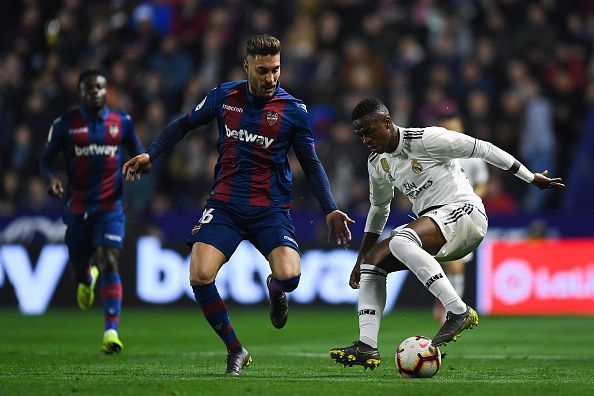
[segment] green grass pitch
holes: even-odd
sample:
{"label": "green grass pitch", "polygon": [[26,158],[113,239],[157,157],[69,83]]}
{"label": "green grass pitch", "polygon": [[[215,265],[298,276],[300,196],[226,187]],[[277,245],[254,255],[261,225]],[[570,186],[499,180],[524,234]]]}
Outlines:
{"label": "green grass pitch", "polygon": [[104,356],[99,353],[102,324],[102,313],[97,307],[89,312],[51,309],[45,316],[24,317],[12,309],[0,309],[0,395],[176,395],[235,394],[320,395],[550,395],[577,395],[594,394],[594,317],[482,317],[478,328],[464,333],[460,340],[443,349],[447,354],[439,373],[431,379],[402,379],[395,370],[394,351],[399,342],[411,335],[432,336],[437,328],[429,311],[395,311],[384,317],[380,334],[380,348],[383,364],[373,372],[358,366],[344,368],[329,359],[327,352],[331,347],[346,345],[358,337],[357,319],[354,309],[320,309],[292,308],[286,329],[278,331],[268,321],[267,308],[250,309],[231,307],[231,317],[240,339],[255,359],[239,378],[223,377],[225,354],[224,346],[208,326],[198,309],[124,309],[119,332],[125,345],[123,353],[117,356]]}

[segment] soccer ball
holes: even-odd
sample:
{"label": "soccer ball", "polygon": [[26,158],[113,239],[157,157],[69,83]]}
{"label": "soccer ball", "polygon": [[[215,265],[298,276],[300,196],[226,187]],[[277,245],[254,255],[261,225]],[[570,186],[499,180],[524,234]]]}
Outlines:
{"label": "soccer ball", "polygon": [[396,353],[396,365],[401,376],[405,378],[428,378],[434,376],[439,370],[441,363],[441,354],[439,348],[431,345],[431,340],[426,337],[420,336],[415,336],[405,339],[398,347]]}

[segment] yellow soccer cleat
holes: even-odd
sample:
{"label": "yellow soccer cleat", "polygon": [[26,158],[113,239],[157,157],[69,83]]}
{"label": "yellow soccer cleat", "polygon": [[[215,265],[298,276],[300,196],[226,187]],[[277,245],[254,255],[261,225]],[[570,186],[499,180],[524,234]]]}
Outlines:
{"label": "yellow soccer cleat", "polygon": [[345,347],[332,349],[329,353],[331,358],[337,363],[341,364],[345,367],[347,366],[351,367],[354,365],[362,365],[365,369],[369,368],[373,370],[381,364],[381,358],[377,348],[373,348],[360,341],[355,341],[352,345]]}
{"label": "yellow soccer cleat", "polygon": [[97,280],[99,276],[99,271],[96,266],[92,266],[90,271],[91,275],[91,281],[90,285],[86,285],[82,283],[78,283],[77,299],[78,305],[81,310],[88,310],[93,304],[95,296],[94,288]]}
{"label": "yellow soccer cleat", "polygon": [[442,346],[452,341],[456,341],[464,330],[471,329],[477,326],[479,322],[479,317],[475,310],[468,306],[466,312],[462,314],[455,314],[447,311],[446,320],[432,341],[432,346]]}
{"label": "yellow soccer cleat", "polygon": [[110,355],[119,353],[123,348],[123,344],[119,339],[117,331],[113,329],[110,329],[105,331],[103,338],[103,342],[101,346],[101,351],[105,354]]}

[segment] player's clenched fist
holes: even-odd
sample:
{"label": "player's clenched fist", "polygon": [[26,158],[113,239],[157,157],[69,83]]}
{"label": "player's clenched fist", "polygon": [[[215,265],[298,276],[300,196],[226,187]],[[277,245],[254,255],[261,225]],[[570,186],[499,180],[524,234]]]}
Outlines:
{"label": "player's clenched fist", "polygon": [[55,178],[48,183],[47,191],[50,196],[55,197],[63,197],[64,193],[64,190],[61,181]]}
{"label": "player's clenched fist", "polygon": [[125,178],[126,181],[135,180],[140,179],[141,174],[149,171],[150,167],[150,157],[148,153],[142,153],[132,158],[123,165],[122,170],[122,174]]}

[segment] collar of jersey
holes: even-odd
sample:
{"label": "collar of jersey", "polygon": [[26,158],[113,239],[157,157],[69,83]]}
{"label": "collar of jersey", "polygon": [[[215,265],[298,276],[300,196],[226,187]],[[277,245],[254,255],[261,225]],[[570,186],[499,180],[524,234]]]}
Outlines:
{"label": "collar of jersey", "polygon": [[398,127],[396,127],[399,134],[399,140],[397,148],[392,152],[386,154],[388,154],[394,156],[399,154],[402,152],[403,146],[403,133],[401,128],[397,126]]}
{"label": "collar of jersey", "polygon": [[250,92],[249,87],[247,80],[246,80],[245,84],[245,88],[246,96],[249,102],[263,103],[267,102],[272,99],[276,96],[280,88],[280,83],[277,83],[277,86],[273,94],[270,98],[264,98],[258,97],[254,95]]}
{"label": "collar of jersey", "polygon": [[[79,110],[85,119],[90,120],[94,118],[95,117],[90,117],[86,110],[85,110],[83,106],[80,106]],[[100,119],[105,120],[107,117],[109,111],[107,107],[108,106],[104,106],[102,111],[100,115],[99,116]]]}

